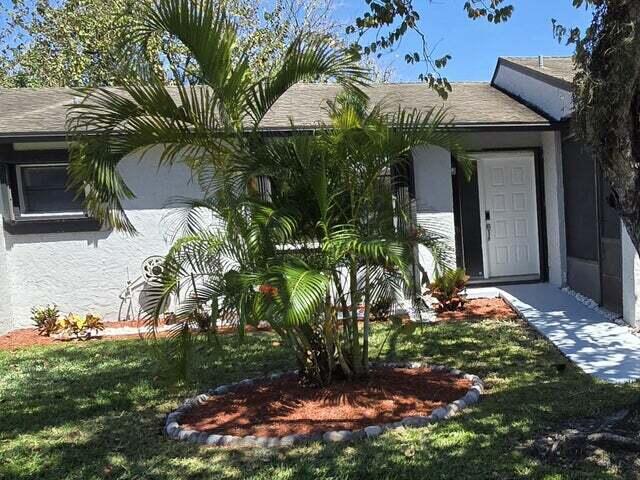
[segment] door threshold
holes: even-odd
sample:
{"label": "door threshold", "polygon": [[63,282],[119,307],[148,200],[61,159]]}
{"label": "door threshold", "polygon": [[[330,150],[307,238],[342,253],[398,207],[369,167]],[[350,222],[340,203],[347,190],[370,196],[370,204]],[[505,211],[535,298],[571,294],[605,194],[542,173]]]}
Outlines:
{"label": "door threshold", "polygon": [[540,275],[521,275],[519,276],[513,276],[495,277],[487,279],[483,278],[473,278],[467,283],[471,286],[494,286],[514,284],[543,283],[543,281]]}

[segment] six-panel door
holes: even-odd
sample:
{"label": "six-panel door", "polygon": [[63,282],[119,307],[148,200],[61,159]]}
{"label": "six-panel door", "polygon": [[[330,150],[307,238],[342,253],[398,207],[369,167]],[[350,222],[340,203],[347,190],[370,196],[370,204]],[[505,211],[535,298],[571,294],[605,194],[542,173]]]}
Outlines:
{"label": "six-panel door", "polygon": [[539,275],[540,271],[534,158],[533,153],[525,152],[484,154],[478,158],[479,183],[481,218],[483,233],[483,249],[486,268],[486,275],[490,278],[529,275]]}

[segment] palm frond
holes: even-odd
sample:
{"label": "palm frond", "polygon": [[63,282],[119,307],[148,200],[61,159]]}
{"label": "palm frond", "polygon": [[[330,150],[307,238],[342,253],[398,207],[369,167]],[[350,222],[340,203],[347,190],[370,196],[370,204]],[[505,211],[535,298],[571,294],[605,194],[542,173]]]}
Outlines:
{"label": "palm frond", "polygon": [[258,127],[261,121],[278,99],[290,88],[298,82],[316,80],[321,77],[332,78],[347,89],[360,95],[365,95],[361,89],[366,83],[367,71],[360,66],[352,53],[345,49],[334,48],[323,36],[310,36],[306,35],[295,38],[285,53],[280,67],[272,76],[258,80],[251,87],[249,92],[251,100],[248,104],[250,117],[254,128]]}

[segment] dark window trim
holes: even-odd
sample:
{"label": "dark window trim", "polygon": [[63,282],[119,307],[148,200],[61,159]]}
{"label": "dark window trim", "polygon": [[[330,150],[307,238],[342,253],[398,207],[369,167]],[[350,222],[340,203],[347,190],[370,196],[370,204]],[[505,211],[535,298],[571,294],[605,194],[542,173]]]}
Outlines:
{"label": "dark window trim", "polygon": [[[3,217],[3,227],[6,232],[14,235],[29,234],[84,232],[98,231],[102,229],[102,222],[78,212],[78,216],[58,216],[54,213],[50,216],[16,216],[15,220]],[[11,208],[19,207],[19,198],[16,174],[16,167],[24,165],[38,165],[65,164],[69,162],[67,149],[32,150],[16,151],[11,145],[0,149],[0,162],[10,167],[7,172],[6,179],[10,188],[13,201]]]}
{"label": "dark window trim", "polygon": [[74,218],[50,220],[29,220],[9,221],[3,218],[3,227],[6,232],[13,235],[32,234],[59,233],[66,233],[101,231],[102,227],[101,223],[98,220],[88,217],[84,218]]}
{"label": "dark window trim", "polygon": [[452,154],[451,158],[453,203],[454,223],[456,258],[456,264],[457,268],[466,269],[464,254],[464,241],[463,243],[464,234],[462,220],[462,204],[460,196],[461,195],[458,176],[460,173],[457,167],[457,159]]}

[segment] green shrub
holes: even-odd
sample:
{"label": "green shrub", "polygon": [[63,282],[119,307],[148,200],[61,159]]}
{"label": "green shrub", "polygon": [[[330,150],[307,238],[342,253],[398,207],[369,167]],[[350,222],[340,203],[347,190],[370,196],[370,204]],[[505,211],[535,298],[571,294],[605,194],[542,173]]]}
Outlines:
{"label": "green shrub", "polygon": [[56,305],[52,304],[44,307],[33,307],[31,310],[31,319],[36,327],[40,335],[49,336],[57,332],[58,331],[58,327],[57,323],[59,318],[60,313]]}
{"label": "green shrub", "polygon": [[437,308],[438,311],[453,311],[462,309],[466,300],[466,296],[465,292],[469,277],[463,269],[448,269],[438,276],[435,279],[430,285],[427,292],[438,301]]}

